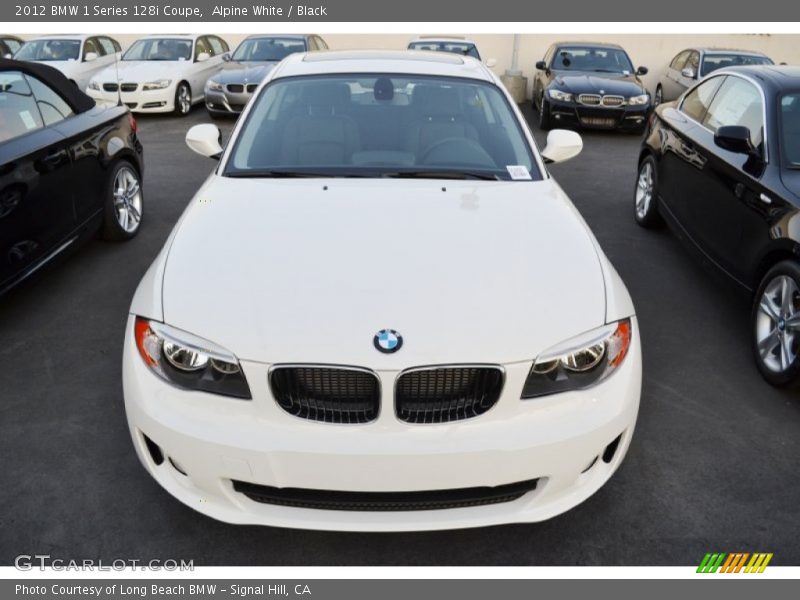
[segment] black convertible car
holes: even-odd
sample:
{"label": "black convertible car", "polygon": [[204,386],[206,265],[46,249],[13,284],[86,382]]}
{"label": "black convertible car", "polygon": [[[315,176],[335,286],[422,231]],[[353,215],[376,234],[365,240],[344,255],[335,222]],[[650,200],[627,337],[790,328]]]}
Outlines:
{"label": "black convertible car", "polygon": [[0,294],[26,279],[42,267],[100,230],[105,239],[126,240],[137,234],[141,221],[143,204],[142,179],[142,147],[137,137],[135,121],[125,107],[100,107],[54,68],[40,64],[0,59]]}
{"label": "black convertible car", "polygon": [[657,107],[641,150],[633,211],[637,223],[650,228],[665,219],[676,234],[705,259],[754,295],[751,330],[756,365],[767,381],[778,386],[800,383],[800,67],[762,66],[721,69],[690,89],[675,102]]}
{"label": "black convertible car", "polygon": [[644,129],[651,106],[650,96],[638,76],[648,73],[646,66],[635,69],[627,53],[620,46],[612,44],[558,42],[550,46],[543,60],[536,63],[536,72],[533,83],[533,109],[538,111],[540,128],[547,130],[554,126],[576,126],[600,129],[617,129],[640,132]]}

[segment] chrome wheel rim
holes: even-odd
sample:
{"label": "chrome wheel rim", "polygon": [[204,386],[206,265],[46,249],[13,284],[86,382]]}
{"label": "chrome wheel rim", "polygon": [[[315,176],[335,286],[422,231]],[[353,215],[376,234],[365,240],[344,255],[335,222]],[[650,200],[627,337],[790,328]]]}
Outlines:
{"label": "chrome wheel rim", "polygon": [[544,97],[545,99],[544,93],[541,94],[539,105],[539,118],[540,122],[543,120],[544,116],[544,109],[545,111],[544,102],[545,102]]}
{"label": "chrome wheel rim", "polygon": [[142,201],[142,192],[138,177],[130,167],[122,167],[116,174],[114,182],[114,204],[115,214],[119,225],[126,233],[132,233],[137,230],[141,221]]}
{"label": "chrome wheel rim", "polygon": [[185,85],[181,85],[178,91],[178,103],[179,109],[182,114],[185,114],[189,112],[191,105],[191,97],[189,89]]}
{"label": "chrome wheel rim", "polygon": [[783,373],[793,365],[797,357],[800,326],[800,290],[793,278],[781,274],[770,281],[759,299],[755,325],[757,348],[763,364],[769,370],[776,373]]}
{"label": "chrome wheel rim", "polygon": [[635,205],[637,217],[641,219],[645,218],[649,210],[653,195],[654,181],[652,164],[648,161],[643,164],[640,170],[636,188]]}

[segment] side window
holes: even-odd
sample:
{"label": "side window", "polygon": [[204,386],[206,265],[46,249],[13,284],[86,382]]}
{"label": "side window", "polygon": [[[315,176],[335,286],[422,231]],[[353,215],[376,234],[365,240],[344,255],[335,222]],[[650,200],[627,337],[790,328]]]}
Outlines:
{"label": "side window", "polygon": [[682,69],[690,52],[689,50],[684,50],[677,55],[670,64],[670,68],[679,71]]}
{"label": "side window", "polygon": [[696,77],[699,72],[700,61],[700,57],[699,52],[693,51],[689,55],[685,64],[683,68],[691,68],[693,71]]}
{"label": "side window", "polygon": [[321,50],[325,50],[329,49],[328,45],[327,44],[321,37],[317,36],[316,39],[318,47]]}
{"label": "side window", "polygon": [[685,97],[681,105],[680,110],[687,115],[696,121],[702,122],[711,103],[714,98],[715,94],[725,78],[726,77],[715,77],[705,81],[691,90]]}
{"label": "side window", "polygon": [[100,51],[99,46],[96,42],[96,38],[88,38],[84,43],[83,60],[85,60],[88,53],[93,53],[101,57],[104,53]]}
{"label": "side window", "polygon": [[34,96],[45,125],[51,125],[61,121],[74,114],[70,106],[55,92],[51,88],[34,77],[27,75],[26,77]]}
{"label": "side window", "polygon": [[544,62],[549,66],[553,57],[555,48],[554,46],[551,46],[547,51],[544,58]]}
{"label": "side window", "polygon": [[317,42],[316,41],[315,36],[310,36],[305,39],[307,40],[306,41],[307,51],[314,51],[318,50]]}
{"label": "side window", "polygon": [[214,36],[210,36],[208,39],[209,45],[211,46],[213,55],[222,55],[225,51],[221,42],[220,38]]}
{"label": "side window", "polygon": [[763,143],[764,126],[763,117],[763,105],[760,91],[751,83],[739,77],[729,76],[716,94],[702,123],[714,133],[719,127],[734,125],[743,126],[749,128],[752,145],[757,148]]}
{"label": "side window", "polygon": [[9,53],[13,54],[17,52],[21,46],[19,42],[13,39],[5,39],[5,45],[7,46]]}
{"label": "side window", "polygon": [[118,51],[115,46],[113,41],[109,38],[105,37],[98,38],[100,47],[101,47],[105,55],[111,55]]}
{"label": "side window", "polygon": [[205,37],[201,37],[197,39],[195,46],[194,60],[197,60],[197,57],[202,53],[206,53],[213,56],[212,50],[208,44]]}
{"label": "side window", "polygon": [[4,142],[41,128],[44,126],[31,89],[21,72],[11,71],[0,72],[0,142]]}

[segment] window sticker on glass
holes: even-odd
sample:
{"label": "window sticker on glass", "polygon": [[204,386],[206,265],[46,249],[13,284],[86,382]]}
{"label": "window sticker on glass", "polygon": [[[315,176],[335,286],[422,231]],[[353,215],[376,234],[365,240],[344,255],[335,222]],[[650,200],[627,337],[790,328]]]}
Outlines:
{"label": "window sticker on glass", "polygon": [[512,180],[532,180],[529,170],[525,166],[521,165],[507,165],[506,168]]}
{"label": "window sticker on glass", "polygon": [[36,121],[28,110],[20,111],[19,115],[25,126],[28,130],[35,129],[36,127]]}

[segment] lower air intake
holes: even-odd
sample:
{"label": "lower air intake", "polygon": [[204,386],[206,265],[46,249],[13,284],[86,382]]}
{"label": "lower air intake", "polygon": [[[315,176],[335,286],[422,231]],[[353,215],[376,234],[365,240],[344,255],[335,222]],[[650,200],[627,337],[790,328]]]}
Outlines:
{"label": "lower air intake", "polygon": [[478,487],[457,489],[403,492],[355,492],[273,487],[238,481],[233,481],[234,490],[257,502],[291,507],[324,510],[357,511],[413,511],[461,508],[503,503],[513,501],[536,489],[538,479],[534,479],[495,487]]}

